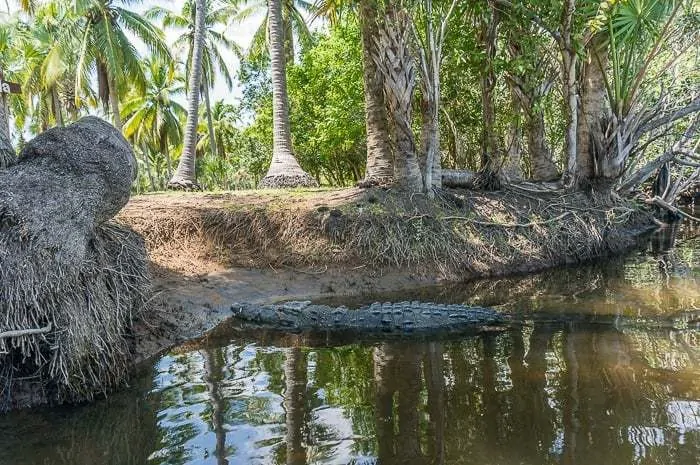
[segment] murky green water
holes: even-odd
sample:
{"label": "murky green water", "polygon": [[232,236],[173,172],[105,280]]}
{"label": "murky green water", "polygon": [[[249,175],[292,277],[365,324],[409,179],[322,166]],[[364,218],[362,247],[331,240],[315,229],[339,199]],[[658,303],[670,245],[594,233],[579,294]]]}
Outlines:
{"label": "murky green water", "polygon": [[637,325],[596,324],[595,315],[661,316],[700,308],[700,241],[697,230],[685,229],[672,244],[669,238],[655,238],[646,250],[625,259],[592,266],[559,270],[536,276],[401,293],[394,297],[496,305],[513,311],[589,314],[595,317],[563,323],[544,322],[534,318],[518,328],[505,331],[494,330],[447,340],[371,342],[329,347],[297,337],[228,335],[216,341],[171,352],[134,381],[131,389],[93,405],[14,414],[0,418],[0,464],[300,464],[586,464],[696,464],[700,462],[700,329],[650,329]]}

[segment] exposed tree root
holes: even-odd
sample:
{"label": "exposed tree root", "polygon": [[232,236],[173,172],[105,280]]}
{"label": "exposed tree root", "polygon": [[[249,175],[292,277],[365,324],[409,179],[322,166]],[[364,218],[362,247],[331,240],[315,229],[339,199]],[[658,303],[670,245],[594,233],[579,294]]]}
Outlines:
{"label": "exposed tree root", "polygon": [[292,188],[307,187],[311,188],[320,186],[314,178],[304,172],[303,174],[285,175],[273,175],[264,177],[260,182],[258,187],[262,189],[275,189]]}

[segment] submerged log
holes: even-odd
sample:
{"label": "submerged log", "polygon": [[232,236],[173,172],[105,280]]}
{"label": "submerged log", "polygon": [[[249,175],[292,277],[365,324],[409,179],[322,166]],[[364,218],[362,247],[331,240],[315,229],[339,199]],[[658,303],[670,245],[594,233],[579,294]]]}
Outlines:
{"label": "submerged log", "polygon": [[[105,392],[124,381],[130,358],[128,336],[132,321],[144,307],[150,293],[145,246],[141,237],[129,229],[108,221],[129,201],[131,183],[136,175],[135,159],[128,143],[115,128],[98,118],[88,117],[68,127],[50,129],[27,144],[14,165],[0,171],[0,333],[12,336],[0,338],[0,390],[4,393],[0,410],[49,402],[80,401],[92,398],[96,393]],[[37,328],[51,328],[46,331],[31,331]]]}

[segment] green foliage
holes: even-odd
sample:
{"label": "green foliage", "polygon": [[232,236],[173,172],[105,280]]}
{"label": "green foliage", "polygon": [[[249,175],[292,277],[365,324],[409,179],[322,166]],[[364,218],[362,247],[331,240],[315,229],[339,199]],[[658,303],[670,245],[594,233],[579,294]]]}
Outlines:
{"label": "green foliage", "polygon": [[[288,84],[291,112],[292,134],[297,158],[304,169],[327,184],[338,185],[348,185],[360,180],[364,171],[365,155],[365,134],[362,85],[361,51],[359,45],[359,27],[355,21],[347,21],[332,28],[329,34],[316,34],[312,45],[306,50],[300,62],[288,68]],[[272,98],[267,73],[249,61],[243,65],[241,76],[245,84],[243,106],[255,113],[255,119],[248,129],[249,134],[272,153]]]}

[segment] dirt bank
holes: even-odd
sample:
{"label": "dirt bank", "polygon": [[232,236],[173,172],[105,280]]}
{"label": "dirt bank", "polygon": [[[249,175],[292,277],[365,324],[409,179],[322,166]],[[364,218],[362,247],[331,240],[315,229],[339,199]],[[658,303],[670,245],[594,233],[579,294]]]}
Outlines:
{"label": "dirt bank", "polygon": [[382,292],[430,284],[537,271],[556,266],[581,262],[623,252],[636,245],[639,235],[652,225],[651,216],[636,205],[621,201],[606,203],[575,194],[533,192],[515,188],[488,194],[454,190],[429,201],[425,196],[380,189],[311,190],[297,191],[251,191],[216,194],[169,193],[135,197],[117,218],[144,236],[152,260],[156,288],[164,305],[138,333],[139,353],[146,356],[171,343],[199,335],[229,316],[228,307],[232,301],[268,303],[282,300]]}

